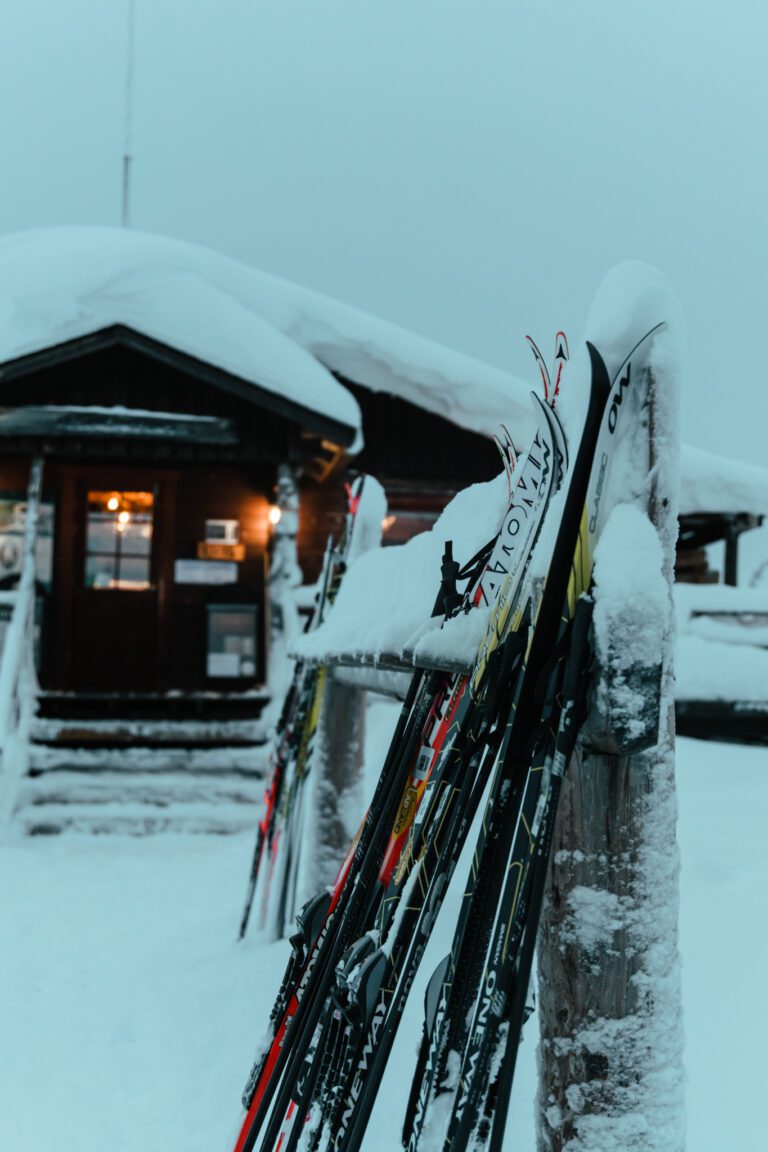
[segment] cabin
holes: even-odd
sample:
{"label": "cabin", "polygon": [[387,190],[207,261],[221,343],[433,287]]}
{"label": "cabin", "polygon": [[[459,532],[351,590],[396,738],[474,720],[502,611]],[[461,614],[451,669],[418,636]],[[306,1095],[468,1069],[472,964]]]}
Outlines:
{"label": "cabin", "polygon": [[[5,314],[0,323],[0,594],[17,584],[21,566],[28,484],[34,460],[43,465],[36,545],[36,653],[43,711],[72,714],[98,701],[104,713],[197,712],[254,715],[269,695],[269,571],[275,525],[282,511],[276,501],[278,472],[287,471],[300,487],[298,561],[307,580],[316,579],[329,533],[344,513],[344,469],[368,469],[384,479],[391,502],[389,540],[400,541],[431,522],[455,489],[499,471],[497,451],[489,437],[413,402],[420,365],[440,362],[426,343],[306,293],[188,245],[133,233],[91,229],[32,233],[0,242]],[[335,349],[343,372],[330,367],[274,323],[273,311],[285,310],[296,328],[317,329],[312,338]],[[444,377],[447,390],[461,388],[464,364]],[[384,375],[389,393],[364,386]]]}

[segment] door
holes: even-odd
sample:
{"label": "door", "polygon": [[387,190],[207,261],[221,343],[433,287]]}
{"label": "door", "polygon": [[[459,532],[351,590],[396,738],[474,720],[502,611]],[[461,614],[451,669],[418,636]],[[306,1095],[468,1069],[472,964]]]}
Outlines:
{"label": "door", "polygon": [[61,687],[80,692],[156,692],[164,686],[166,596],[168,587],[166,559],[173,532],[173,482],[170,477],[142,470],[91,468],[74,470],[67,478],[68,495],[56,534],[71,532],[70,540],[57,541],[57,562],[67,570],[57,582],[58,597],[59,637],[67,650],[59,661]]}

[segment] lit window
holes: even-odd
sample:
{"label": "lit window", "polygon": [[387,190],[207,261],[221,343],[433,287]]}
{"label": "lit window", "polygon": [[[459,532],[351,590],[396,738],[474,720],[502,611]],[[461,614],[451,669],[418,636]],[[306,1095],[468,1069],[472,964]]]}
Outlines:
{"label": "lit window", "polygon": [[85,583],[88,588],[130,591],[150,589],[151,585],[151,550],[153,527],[154,493],[148,492],[123,491],[89,491],[87,498],[87,518]]}

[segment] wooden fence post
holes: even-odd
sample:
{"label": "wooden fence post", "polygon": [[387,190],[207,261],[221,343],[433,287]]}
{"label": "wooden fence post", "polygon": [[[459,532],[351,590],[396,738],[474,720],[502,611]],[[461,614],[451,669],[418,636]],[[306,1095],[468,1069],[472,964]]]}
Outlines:
{"label": "wooden fence post", "polygon": [[324,886],[333,884],[341,861],[344,857],[363,811],[363,762],[365,731],[365,691],[334,678],[333,669],[327,667],[322,709],[311,770],[316,776],[311,795],[312,801],[307,823],[306,866],[302,868],[298,906]]}
{"label": "wooden fence post", "polygon": [[[648,477],[639,477],[644,494],[641,502],[660,539],[670,611],[656,681],[648,669],[629,671],[623,685],[643,700],[644,733],[632,733],[610,716],[610,694],[617,680],[608,678],[595,695],[581,751],[574,759],[564,783],[554,843],[550,886],[539,934],[538,974],[540,1034],[537,1145],[539,1152],[678,1152],[684,1147],[681,999],[677,933],[679,866],[675,834],[673,637],[671,598],[676,532],[676,406],[661,390],[676,386],[661,370],[649,379],[650,410],[646,413],[649,439]],[[628,647],[626,634],[612,637],[617,650]]]}

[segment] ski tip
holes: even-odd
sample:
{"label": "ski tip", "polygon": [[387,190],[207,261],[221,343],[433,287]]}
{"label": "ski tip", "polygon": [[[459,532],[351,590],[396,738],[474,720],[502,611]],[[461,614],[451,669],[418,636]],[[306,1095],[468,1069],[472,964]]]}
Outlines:
{"label": "ski tip", "polygon": [[566,334],[562,331],[557,331],[555,339],[555,360],[566,361],[569,359],[569,348]]}
{"label": "ski tip", "polygon": [[508,430],[504,424],[500,425],[502,435],[494,434],[493,439],[501,458],[504,469],[507,476],[509,493],[511,499],[512,485],[512,476],[517,463],[517,456],[514,444]]}
{"label": "ski tip", "polygon": [[551,381],[548,369],[546,363],[538,346],[534,340],[530,335],[526,335],[525,338],[533,354],[541,374],[544,391],[545,400],[549,400],[549,395],[551,388]]}
{"label": "ski tip", "polygon": [[590,341],[586,341],[587,348],[589,353],[592,373],[592,380],[593,388],[598,387],[606,396],[610,393],[611,383],[607,368],[604,360],[601,354],[595,346]]}
{"label": "ski tip", "polygon": [[345,484],[345,490],[347,495],[349,514],[355,516],[359,507],[365,476],[360,476],[352,484],[348,483]]}
{"label": "ski tip", "polygon": [[504,435],[504,443],[509,460],[510,468],[513,472],[517,464],[518,454],[510,433],[506,425],[501,424],[501,428]]}

